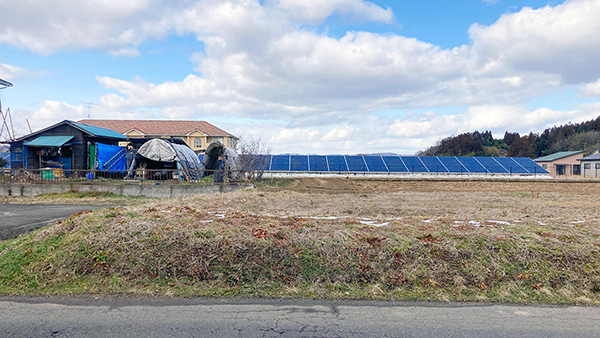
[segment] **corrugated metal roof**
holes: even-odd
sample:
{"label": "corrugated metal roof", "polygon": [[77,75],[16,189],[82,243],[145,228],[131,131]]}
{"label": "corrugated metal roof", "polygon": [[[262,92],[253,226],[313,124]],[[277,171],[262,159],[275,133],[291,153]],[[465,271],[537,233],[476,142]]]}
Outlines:
{"label": "corrugated metal roof", "polygon": [[4,80],[0,79],[0,86],[11,87],[12,87],[12,83],[9,82]]}
{"label": "corrugated metal roof", "polygon": [[24,142],[24,145],[29,146],[38,146],[36,147],[45,146],[54,146],[59,147],[70,141],[73,137],[71,134],[66,136],[41,136],[27,142]]}
{"label": "corrugated metal roof", "polygon": [[581,159],[579,159],[580,161],[595,160],[600,160],[600,153],[597,153],[593,155],[590,155]]}
{"label": "corrugated metal roof", "polygon": [[94,126],[72,121],[69,122],[71,123],[77,127],[82,129],[93,135],[103,137],[108,137],[121,139],[125,139],[127,138],[123,135],[113,130],[105,128]]}
{"label": "corrugated metal roof", "polygon": [[578,154],[583,153],[583,151],[562,151],[564,152],[559,152],[549,155],[535,159],[534,160],[534,161],[539,162],[549,162],[557,160],[563,158]]}

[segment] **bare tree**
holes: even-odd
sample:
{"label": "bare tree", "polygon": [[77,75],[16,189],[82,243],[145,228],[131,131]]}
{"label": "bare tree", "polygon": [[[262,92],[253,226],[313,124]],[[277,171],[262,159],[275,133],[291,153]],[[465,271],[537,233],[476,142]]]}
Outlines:
{"label": "bare tree", "polygon": [[238,152],[243,172],[246,178],[250,180],[261,181],[265,170],[268,168],[270,160],[271,149],[260,137],[256,138],[249,136],[241,136],[236,146],[236,151]]}

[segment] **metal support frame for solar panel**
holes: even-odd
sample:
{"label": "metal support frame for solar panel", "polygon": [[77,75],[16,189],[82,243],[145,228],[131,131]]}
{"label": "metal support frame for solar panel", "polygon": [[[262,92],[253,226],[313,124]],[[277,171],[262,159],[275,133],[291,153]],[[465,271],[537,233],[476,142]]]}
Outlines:
{"label": "metal support frame for solar panel", "polygon": [[425,168],[427,171],[427,172],[431,172],[427,166],[425,164],[420,157],[417,156],[417,157],[421,163]]}
{"label": "metal support frame for solar panel", "polygon": [[403,156],[398,156],[401,162],[404,166],[406,170],[406,172],[410,172],[410,169],[409,171],[408,167],[404,161],[402,157]]}
{"label": "metal support frame for solar panel", "polygon": [[479,163],[486,171],[486,173],[490,173],[490,172],[487,167],[482,164],[477,158],[473,157],[473,159]]}
{"label": "metal support frame for solar panel", "polygon": [[461,166],[463,168],[469,173],[470,173],[470,170],[457,158],[459,157],[454,156],[456,157],[454,157]]}
{"label": "metal support frame for solar panel", "polygon": [[512,158],[509,158],[526,172],[524,173],[530,173],[529,170],[528,170],[519,163]]}
{"label": "metal support frame for solar panel", "polygon": [[493,157],[490,158],[493,160],[504,169],[510,174],[512,172],[509,170],[505,167],[498,161]]}
{"label": "metal support frame for solar panel", "polygon": [[[406,162],[410,159],[413,163],[408,171],[408,172],[415,173],[429,173],[429,169],[427,167],[423,162],[418,156],[400,156],[401,159],[407,168],[408,170],[409,164]],[[419,170],[419,166],[424,168],[425,171]]]}
{"label": "metal support frame for solar panel", "polygon": [[[444,172],[439,170],[441,164],[442,168],[444,168],[446,173],[450,172],[449,171],[448,169],[437,156],[427,156],[423,157],[418,157],[421,162],[425,166],[429,173],[434,173],[439,174],[440,172]],[[436,170],[434,171],[432,170],[433,168],[429,166],[434,165]],[[426,163],[427,162],[425,161],[430,162],[432,161],[436,163]]]}
{"label": "metal support frame for solar panel", "polygon": [[390,171],[387,165],[383,159],[383,156],[380,156],[381,159],[388,173],[390,172]]}
{"label": "metal support frame for solar panel", "polygon": [[522,166],[512,158],[510,157],[496,157],[495,160],[500,163],[503,167],[507,168],[510,174],[527,174],[530,172]]}
{"label": "metal support frame for solar panel", "polygon": [[450,171],[446,166],[439,158],[440,157],[436,157],[436,158],[442,165],[442,166],[447,170],[445,171],[449,173]]}

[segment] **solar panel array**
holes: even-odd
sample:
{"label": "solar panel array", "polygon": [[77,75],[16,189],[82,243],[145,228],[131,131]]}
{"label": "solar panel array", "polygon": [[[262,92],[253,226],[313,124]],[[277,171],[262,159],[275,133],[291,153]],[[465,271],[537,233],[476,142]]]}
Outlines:
{"label": "solar panel array", "polygon": [[363,156],[335,155],[262,155],[267,157],[255,162],[261,163],[265,171],[280,172],[325,172],[342,173],[346,172],[361,173],[431,173],[436,174],[440,173],[481,174],[548,174],[548,172],[531,159],[522,157],[435,157],[413,156],[383,156],[369,155]]}

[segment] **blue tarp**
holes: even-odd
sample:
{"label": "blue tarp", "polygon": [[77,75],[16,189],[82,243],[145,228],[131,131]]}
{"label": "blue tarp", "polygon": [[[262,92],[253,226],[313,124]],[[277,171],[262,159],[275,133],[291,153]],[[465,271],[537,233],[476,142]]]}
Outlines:
{"label": "blue tarp", "polygon": [[0,158],[2,158],[3,159],[5,163],[4,168],[10,168],[10,161],[11,163],[10,153],[8,152],[0,152]]}
{"label": "blue tarp", "polygon": [[124,147],[108,145],[100,143],[97,143],[97,160],[98,164],[97,169],[106,171],[111,172],[126,172],[126,148]]}

